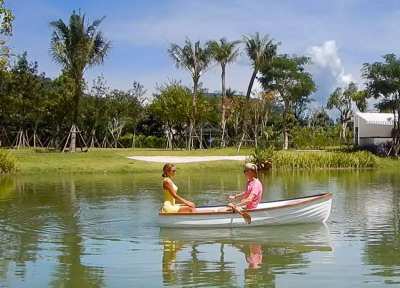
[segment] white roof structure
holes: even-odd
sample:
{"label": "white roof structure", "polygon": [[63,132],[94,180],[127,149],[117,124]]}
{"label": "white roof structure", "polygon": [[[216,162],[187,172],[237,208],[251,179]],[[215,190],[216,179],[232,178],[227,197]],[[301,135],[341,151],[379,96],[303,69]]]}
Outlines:
{"label": "white roof structure", "polygon": [[370,112],[366,113],[358,112],[357,111],[356,116],[362,119],[368,124],[382,125],[393,126],[394,124],[394,114],[390,113],[386,113]]}

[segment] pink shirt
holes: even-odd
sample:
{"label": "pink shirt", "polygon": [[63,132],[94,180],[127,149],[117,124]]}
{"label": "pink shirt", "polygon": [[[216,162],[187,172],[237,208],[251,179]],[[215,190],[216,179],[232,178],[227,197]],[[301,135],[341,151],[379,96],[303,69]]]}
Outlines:
{"label": "pink shirt", "polygon": [[247,182],[247,188],[243,195],[243,200],[251,195],[253,195],[254,196],[251,202],[247,204],[246,209],[256,209],[261,200],[263,191],[262,184],[256,177],[252,180]]}

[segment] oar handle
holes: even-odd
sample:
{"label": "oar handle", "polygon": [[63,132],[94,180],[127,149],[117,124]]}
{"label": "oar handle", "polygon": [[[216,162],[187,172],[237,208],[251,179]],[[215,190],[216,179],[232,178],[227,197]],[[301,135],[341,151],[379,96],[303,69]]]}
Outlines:
{"label": "oar handle", "polygon": [[250,224],[252,220],[250,215],[246,212],[245,211],[241,211],[241,209],[235,205],[234,204],[230,203],[233,205],[229,205],[229,207],[233,209],[233,211],[239,213],[243,218],[247,224]]}

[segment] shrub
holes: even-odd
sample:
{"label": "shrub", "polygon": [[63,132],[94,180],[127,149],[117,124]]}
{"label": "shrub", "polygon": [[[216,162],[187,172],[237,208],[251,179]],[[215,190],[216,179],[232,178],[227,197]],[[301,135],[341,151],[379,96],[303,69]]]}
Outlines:
{"label": "shrub", "polygon": [[271,145],[271,147],[264,149],[256,148],[252,154],[251,154],[247,160],[249,162],[256,164],[259,170],[271,169],[272,165],[272,160],[274,153],[274,149]]}
{"label": "shrub", "polygon": [[8,152],[4,150],[0,150],[0,174],[8,173],[12,172],[16,170],[16,161],[14,157]]}
{"label": "shrub", "polygon": [[137,135],[134,135],[130,133],[128,133],[121,137],[120,136],[119,142],[121,143],[123,147],[128,148],[132,147],[133,139],[135,142],[135,147],[144,148],[161,148],[166,145],[165,144],[165,138],[161,137],[153,136],[146,136],[141,134]]}
{"label": "shrub", "polygon": [[293,146],[297,149],[322,149],[329,146],[337,146],[341,144],[339,137],[339,130],[335,127],[320,128],[304,127],[299,127],[294,129],[292,134]]}

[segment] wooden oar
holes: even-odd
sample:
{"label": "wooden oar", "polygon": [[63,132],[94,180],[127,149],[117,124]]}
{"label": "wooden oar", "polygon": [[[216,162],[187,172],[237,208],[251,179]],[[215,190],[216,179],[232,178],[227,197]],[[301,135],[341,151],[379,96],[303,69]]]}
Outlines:
{"label": "wooden oar", "polygon": [[233,209],[233,211],[234,211],[240,214],[243,218],[247,224],[251,224],[252,219],[251,218],[251,217],[247,212],[239,210],[241,209],[236,206],[237,205],[232,204],[227,206],[229,206],[229,207]]}

